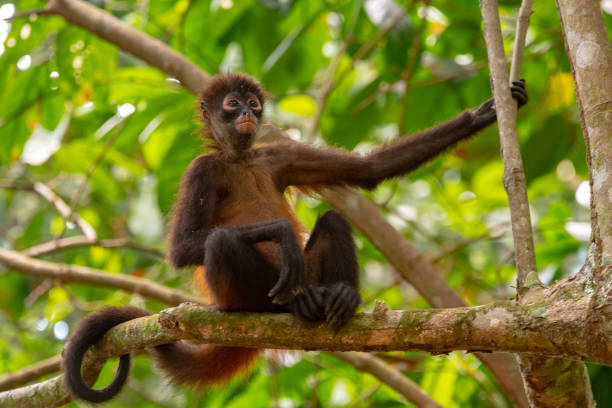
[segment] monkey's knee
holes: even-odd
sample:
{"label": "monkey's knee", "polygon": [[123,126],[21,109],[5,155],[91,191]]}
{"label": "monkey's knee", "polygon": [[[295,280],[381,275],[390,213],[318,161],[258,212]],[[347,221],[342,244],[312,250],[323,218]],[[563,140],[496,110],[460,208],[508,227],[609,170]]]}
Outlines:
{"label": "monkey's knee", "polygon": [[316,225],[326,230],[332,230],[338,233],[342,233],[350,235],[352,234],[352,229],[350,225],[346,219],[339,213],[333,210],[330,210],[323,214],[319,219]]}
{"label": "monkey's knee", "polygon": [[227,228],[217,228],[210,233],[205,242],[205,255],[204,257],[207,276],[222,268],[232,261],[240,252],[240,247],[243,246],[237,232]]}
{"label": "monkey's knee", "polygon": [[354,247],[352,235],[352,230],[350,225],[342,215],[335,211],[330,210],[318,218],[305,249],[306,251],[315,250],[316,247],[333,247],[335,243],[343,243],[345,246]]}

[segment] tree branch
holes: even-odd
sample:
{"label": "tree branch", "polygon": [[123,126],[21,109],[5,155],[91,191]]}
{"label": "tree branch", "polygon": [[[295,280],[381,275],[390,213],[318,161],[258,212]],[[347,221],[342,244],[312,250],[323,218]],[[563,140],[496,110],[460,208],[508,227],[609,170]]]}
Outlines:
{"label": "tree branch", "polygon": [[352,365],[359,370],[371,374],[377,378],[382,382],[387,384],[404,396],[409,401],[421,408],[443,408],[415,383],[391,365],[384,362],[380,359],[370,354],[361,352],[332,352],[328,354]]}
{"label": "tree branch", "polygon": [[54,206],[60,215],[76,224],[87,238],[91,240],[97,240],[97,236],[96,232],[90,224],[72,210],[70,206],[49,187],[46,184],[39,182],[30,183],[26,182],[13,182],[9,180],[0,180],[0,188],[16,189],[23,190],[29,190],[34,191]]}
{"label": "tree branch", "polygon": [[517,24],[515,32],[515,40],[513,49],[510,78],[510,81],[517,81],[520,79],[520,75],[526,41],[526,36],[532,11],[532,0],[523,0],[518,15]]}
{"label": "tree branch", "polygon": [[30,247],[25,250],[21,251],[21,254],[31,257],[36,257],[57,251],[86,246],[99,246],[105,248],[127,248],[143,252],[160,259],[164,259],[164,254],[160,251],[154,248],[149,247],[133,242],[127,238],[119,238],[103,240],[91,240],[85,236],[75,236],[54,240]]}
{"label": "tree branch", "polygon": [[37,379],[45,375],[51,374],[60,370],[61,356],[55,356],[48,359],[41,361],[15,373],[7,373],[0,377],[0,391],[8,390]]}
{"label": "tree branch", "polygon": [[32,10],[27,10],[14,13],[11,17],[6,20],[10,20],[9,21],[18,19],[23,18],[28,18],[31,16],[41,16],[53,14],[47,9],[34,9]]}
{"label": "tree branch", "polygon": [[127,275],[110,274],[100,270],[82,266],[49,262],[25,256],[15,251],[0,248],[0,263],[9,268],[31,275],[49,278],[64,282],[83,283],[105,287],[117,288],[158,300],[170,305],[175,305],[187,301],[199,303],[205,303],[202,298],[177,290],[170,289],[164,286],[148,280]]}
{"label": "tree branch", "polygon": [[594,280],[602,278],[609,281],[609,276],[597,276],[606,269],[597,266],[612,264],[612,202],[610,193],[612,189],[612,128],[612,55],[612,48],[609,41],[599,3],[586,0],[557,0],[566,47],[576,85],[577,102],[580,109],[581,124],[587,148],[587,158],[591,191],[591,206],[592,242],[598,251],[594,272]]}
{"label": "tree branch", "polygon": [[[497,0],[479,0],[484,22],[484,32],[489,60],[490,72],[500,135],[500,140],[504,170],[503,182],[508,196],[514,241],[515,253],[515,260],[517,267],[517,291],[519,296],[525,293],[531,286],[541,286],[537,274],[532,228],[526,189],[525,177],[516,128],[517,106],[510,93],[509,80],[497,5]],[[521,50],[516,52],[522,54]]]}
{"label": "tree branch", "polygon": [[50,0],[47,8],[52,13],[64,17],[68,22],[77,25],[118,46],[128,52],[154,66],[158,67],[180,81],[190,91],[197,94],[211,77],[196,65],[181,54],[169,48],[166,44],[126,25],[118,19],[89,3],[79,0]]}
{"label": "tree branch", "polygon": [[[99,362],[112,356],[118,356],[133,351],[182,339],[190,339],[209,344],[244,347],[341,351],[358,350],[362,351],[383,350],[423,350],[438,354],[456,350],[465,350],[529,352],[552,356],[588,358],[604,364],[612,364],[612,338],[606,338],[607,348],[596,355],[590,354],[592,343],[599,340],[589,338],[582,329],[588,304],[585,296],[563,301],[555,298],[555,293],[566,299],[569,294],[552,291],[545,305],[548,312],[545,317],[540,315],[543,305],[527,306],[508,301],[467,308],[418,310],[410,311],[387,311],[383,313],[359,314],[338,332],[324,323],[316,324],[303,322],[289,314],[255,313],[225,313],[186,303],[158,314],[126,322],[110,330],[101,342],[95,346],[86,361],[86,371],[99,366]],[[36,399],[40,406],[56,406],[55,401],[65,402],[65,391],[57,384],[62,382],[60,377],[35,386],[38,395],[50,395],[49,400]],[[0,393],[0,406],[7,407],[15,406],[17,400],[23,405],[33,386]],[[574,336],[563,336],[571,332]]]}

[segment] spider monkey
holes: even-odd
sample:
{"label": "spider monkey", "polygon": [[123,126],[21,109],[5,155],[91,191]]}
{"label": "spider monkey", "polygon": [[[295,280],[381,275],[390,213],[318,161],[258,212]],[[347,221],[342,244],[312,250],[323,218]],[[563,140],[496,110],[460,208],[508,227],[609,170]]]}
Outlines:
{"label": "spider monkey", "polygon": [[[265,92],[260,84],[244,74],[227,74],[214,77],[199,96],[201,118],[209,133],[214,149],[192,161],[183,176],[176,205],[171,216],[168,259],[174,267],[199,266],[195,274],[203,274],[215,307],[222,311],[291,312],[306,321],[325,321],[337,328],[343,326],[354,314],[361,300],[358,291],[358,265],[350,226],[339,213],[330,210],[318,219],[306,244],[302,239],[304,228],[295,217],[284,196],[287,186],[314,188],[333,185],[351,185],[373,190],[383,180],[409,173],[450,147],[493,123],[497,119],[492,98],[472,110],[465,111],[455,118],[362,156],[337,149],[323,149],[293,142],[277,142],[253,147],[254,139],[262,119]],[[190,344],[182,341],[156,347],[153,352],[160,366],[175,381],[202,387],[224,382],[253,362],[259,350],[246,348]],[[83,381],[80,370],[84,353],[118,323],[150,314],[134,307],[107,307],[85,318],[71,338],[64,351],[63,369],[67,387],[74,397],[92,402],[103,402],[112,398],[121,390],[129,371],[129,354],[121,357],[117,376],[108,387],[98,390],[90,389]],[[520,107],[529,99],[523,81],[512,83],[511,90]]]}

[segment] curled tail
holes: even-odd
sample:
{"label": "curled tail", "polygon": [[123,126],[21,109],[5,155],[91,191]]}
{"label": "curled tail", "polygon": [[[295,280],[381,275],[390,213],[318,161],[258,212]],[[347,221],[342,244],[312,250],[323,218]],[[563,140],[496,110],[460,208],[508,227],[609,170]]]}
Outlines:
{"label": "curled tail", "polygon": [[[94,403],[106,402],[115,397],[122,389],[129,374],[130,364],[130,354],[121,356],[116,376],[108,387],[97,390],[90,387],[84,382],[81,372],[81,367],[84,356],[88,349],[102,339],[106,332],[118,324],[137,318],[150,315],[147,311],[133,307],[106,307],[84,318],[71,337],[63,352],[62,370],[64,374],[64,384],[74,398]],[[173,381],[201,387],[224,383],[236,374],[249,366],[260,352],[256,349],[207,345],[196,345],[181,341],[155,347],[154,354],[160,366],[170,377]]]}
{"label": "curled tail", "polygon": [[146,311],[133,307],[106,307],[84,318],[64,348],[62,363],[62,370],[64,374],[64,383],[68,390],[74,398],[96,403],[101,403],[111,399],[120,392],[128,376],[130,367],[130,354],[121,356],[116,376],[109,386],[98,390],[90,388],[84,381],[81,374],[81,367],[84,356],[88,349],[99,341],[109,329],[121,323],[137,318],[149,315]]}

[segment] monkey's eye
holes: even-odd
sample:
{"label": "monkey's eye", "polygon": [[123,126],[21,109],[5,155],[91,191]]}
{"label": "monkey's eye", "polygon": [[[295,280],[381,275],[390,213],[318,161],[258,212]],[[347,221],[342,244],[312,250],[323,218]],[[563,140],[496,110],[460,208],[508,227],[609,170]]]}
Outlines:
{"label": "monkey's eye", "polygon": [[257,108],[259,105],[259,103],[255,100],[251,100],[248,102],[250,107],[253,108]]}
{"label": "monkey's eye", "polygon": [[231,107],[235,107],[239,106],[239,105],[238,101],[237,101],[233,99],[227,102],[227,105]]}

